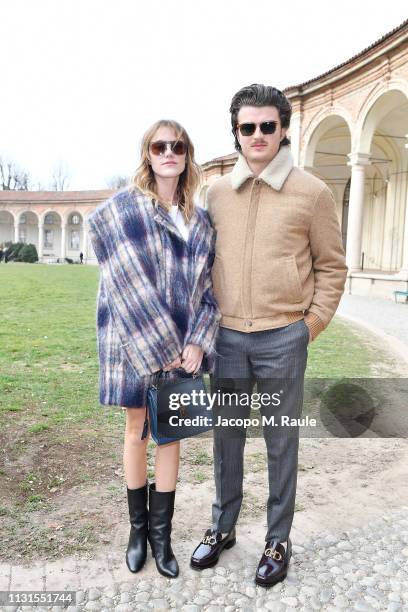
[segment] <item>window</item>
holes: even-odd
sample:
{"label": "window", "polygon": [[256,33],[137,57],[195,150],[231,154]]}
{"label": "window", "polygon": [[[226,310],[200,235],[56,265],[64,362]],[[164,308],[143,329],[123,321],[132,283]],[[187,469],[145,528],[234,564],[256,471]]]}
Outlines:
{"label": "window", "polygon": [[20,224],[26,224],[27,222],[26,214],[24,212],[20,217]]}
{"label": "window", "polygon": [[80,222],[80,218],[78,214],[73,214],[71,218],[71,224],[74,225],[78,225]]}
{"label": "window", "polygon": [[44,230],[44,247],[48,248],[52,248],[53,244],[53,230]]}
{"label": "window", "polygon": [[44,222],[45,225],[50,225],[54,224],[54,217],[52,213],[48,213],[45,217]]}
{"label": "window", "polygon": [[71,230],[70,249],[77,250],[79,250],[80,237],[79,230]]}
{"label": "window", "polygon": [[19,242],[27,243],[27,232],[26,228],[20,228],[19,231]]}

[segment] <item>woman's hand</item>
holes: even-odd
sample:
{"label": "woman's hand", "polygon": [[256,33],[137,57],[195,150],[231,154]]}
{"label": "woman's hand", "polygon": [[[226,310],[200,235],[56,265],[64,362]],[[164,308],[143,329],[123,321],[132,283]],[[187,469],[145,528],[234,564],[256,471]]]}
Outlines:
{"label": "woman's hand", "polygon": [[162,368],[164,372],[165,371],[170,371],[170,370],[182,367],[181,359],[180,356],[173,361],[169,364]]}
{"label": "woman's hand", "polygon": [[184,349],[182,353],[182,366],[186,372],[191,373],[196,373],[200,368],[202,361],[204,353],[202,349],[199,345],[191,344],[187,344]]}

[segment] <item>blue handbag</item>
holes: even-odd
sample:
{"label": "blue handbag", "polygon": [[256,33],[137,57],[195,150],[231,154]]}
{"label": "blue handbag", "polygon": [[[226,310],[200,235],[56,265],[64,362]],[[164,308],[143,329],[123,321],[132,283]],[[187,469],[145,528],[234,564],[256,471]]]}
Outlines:
{"label": "blue handbag", "polygon": [[[147,436],[149,425],[152,438],[159,445],[194,436],[213,429],[212,412],[210,408],[206,386],[202,374],[189,374],[182,368],[178,368],[180,375],[170,380],[165,377],[166,373],[161,370],[155,374],[152,384],[148,388],[145,420],[141,440]],[[146,418],[149,412],[149,420]]]}

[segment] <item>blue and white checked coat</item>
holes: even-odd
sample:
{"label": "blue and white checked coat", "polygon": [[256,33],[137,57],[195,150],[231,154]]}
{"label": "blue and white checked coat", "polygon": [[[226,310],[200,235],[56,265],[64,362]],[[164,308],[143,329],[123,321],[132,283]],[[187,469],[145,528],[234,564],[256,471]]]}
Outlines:
{"label": "blue and white checked coat", "polygon": [[135,406],[140,396],[140,384],[149,380],[149,376],[180,356],[185,345],[190,343],[200,345],[204,352],[202,370],[211,372],[214,366],[215,342],[221,315],[212,292],[211,273],[215,247],[215,234],[206,211],[196,206],[189,227],[189,235],[187,243],[164,208],[139,190],[126,189],[100,205],[92,212],[87,221],[88,231],[100,268],[100,277],[97,300],[97,341],[99,357],[99,392],[101,405]]}

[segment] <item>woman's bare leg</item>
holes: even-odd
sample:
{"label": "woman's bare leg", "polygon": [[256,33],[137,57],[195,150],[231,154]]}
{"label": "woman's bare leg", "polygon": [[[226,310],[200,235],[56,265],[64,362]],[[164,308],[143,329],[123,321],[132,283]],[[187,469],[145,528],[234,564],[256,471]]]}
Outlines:
{"label": "woman's bare leg", "polygon": [[136,489],[142,487],[146,484],[147,476],[147,445],[149,438],[149,434],[143,441],[141,438],[145,417],[145,408],[137,407],[139,408],[127,408],[126,413],[126,421],[123,458],[125,480],[129,489]]}
{"label": "woman's bare leg", "polygon": [[176,486],[179,466],[180,450],[180,440],[163,445],[158,445],[156,449],[155,466],[155,473],[156,491],[163,492],[170,492],[175,490]]}
{"label": "woman's bare leg", "polygon": [[[145,485],[147,478],[147,446],[149,435],[143,440],[141,440],[145,416],[145,408],[128,408],[126,411],[126,423],[123,458],[125,478],[127,485],[129,489],[136,489]],[[156,446],[155,469],[155,474],[156,490],[161,492],[174,491],[176,487],[179,466],[180,448],[180,441]]]}

